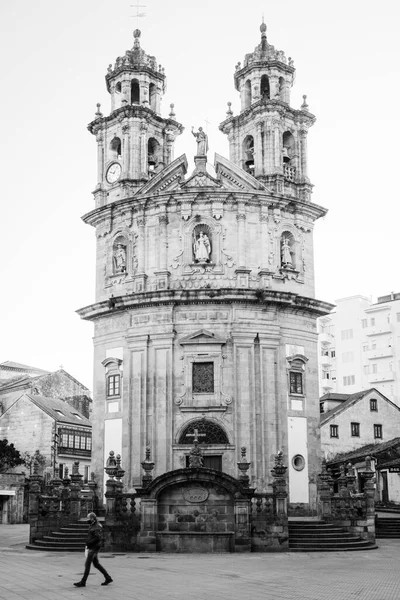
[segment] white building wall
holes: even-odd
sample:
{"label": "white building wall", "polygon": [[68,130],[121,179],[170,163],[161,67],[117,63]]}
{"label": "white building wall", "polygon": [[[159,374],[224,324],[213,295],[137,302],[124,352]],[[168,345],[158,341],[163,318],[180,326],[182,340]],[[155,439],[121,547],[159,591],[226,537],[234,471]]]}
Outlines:
{"label": "white building wall", "polygon": [[374,387],[400,406],[400,294],[394,294],[380,298],[373,304],[371,300],[362,296],[354,296],[336,301],[337,308],[332,314],[318,319],[319,349],[320,396],[330,392],[350,394]]}
{"label": "white building wall", "polygon": [[295,470],[292,459],[289,464],[289,499],[291,503],[309,503],[308,470],[307,441],[307,419],[303,417],[288,417],[288,457],[294,457],[297,455],[304,457],[305,462],[303,470]]}

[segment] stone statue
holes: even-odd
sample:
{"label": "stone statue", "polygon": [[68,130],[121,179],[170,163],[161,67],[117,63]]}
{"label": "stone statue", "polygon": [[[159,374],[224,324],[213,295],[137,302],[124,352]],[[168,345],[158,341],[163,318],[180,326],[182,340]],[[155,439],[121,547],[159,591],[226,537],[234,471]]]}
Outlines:
{"label": "stone statue", "polygon": [[283,238],[282,243],[281,253],[282,265],[286,266],[292,266],[292,259],[290,247],[289,242],[287,238]]}
{"label": "stone statue", "polygon": [[208,138],[207,134],[203,131],[202,127],[199,127],[198,132],[194,132],[194,128],[192,126],[192,133],[195,138],[196,138],[197,144],[197,156],[204,156],[207,154],[208,148]]}
{"label": "stone statue", "polygon": [[114,258],[113,256],[114,262],[115,272],[119,273],[123,273],[126,272],[126,250],[124,246],[120,243],[118,245],[117,243],[117,248],[114,253]]}
{"label": "stone statue", "polygon": [[210,258],[211,249],[211,245],[208,236],[200,230],[199,236],[194,242],[194,250],[195,260],[199,262],[208,262]]}

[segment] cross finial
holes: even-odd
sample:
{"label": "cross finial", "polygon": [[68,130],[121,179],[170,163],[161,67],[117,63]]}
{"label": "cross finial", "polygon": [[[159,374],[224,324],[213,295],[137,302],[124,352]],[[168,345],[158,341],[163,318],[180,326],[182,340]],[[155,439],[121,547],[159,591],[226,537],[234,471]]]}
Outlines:
{"label": "cross finial", "polygon": [[135,15],[131,15],[131,17],[136,19],[136,26],[138,26],[139,19],[145,17],[146,15],[147,14],[143,12],[139,12],[139,8],[144,8],[147,6],[145,5],[141,5],[139,4],[139,0],[137,0],[136,4],[130,6],[136,9],[136,13]]}

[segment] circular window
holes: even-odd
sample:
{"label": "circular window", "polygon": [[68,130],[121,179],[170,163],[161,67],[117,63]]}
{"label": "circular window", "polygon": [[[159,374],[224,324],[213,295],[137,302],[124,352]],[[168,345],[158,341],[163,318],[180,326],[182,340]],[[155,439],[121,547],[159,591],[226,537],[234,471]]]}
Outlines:
{"label": "circular window", "polygon": [[305,460],[303,456],[299,454],[296,454],[292,459],[292,465],[295,470],[300,471],[304,469],[305,465]]}

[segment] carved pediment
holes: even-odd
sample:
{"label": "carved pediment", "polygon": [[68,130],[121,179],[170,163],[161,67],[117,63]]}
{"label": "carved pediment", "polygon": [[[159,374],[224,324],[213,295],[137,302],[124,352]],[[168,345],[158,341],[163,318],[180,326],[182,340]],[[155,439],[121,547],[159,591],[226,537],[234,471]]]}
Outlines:
{"label": "carved pediment", "polygon": [[215,170],[219,180],[224,188],[237,191],[240,190],[246,192],[260,190],[265,192],[272,193],[267,187],[251,175],[227,159],[216,153],[215,156]]}
{"label": "carved pediment", "polygon": [[184,180],[188,165],[187,160],[185,155],[183,155],[172,162],[160,172],[152,177],[146,184],[137,191],[135,195],[142,195],[155,194],[168,191],[171,191],[179,188],[180,183]]}
{"label": "carved pediment", "polygon": [[226,343],[226,339],[222,338],[207,330],[202,329],[182,338],[179,342],[182,345],[192,345],[205,344],[209,345],[212,344],[221,345]]}

